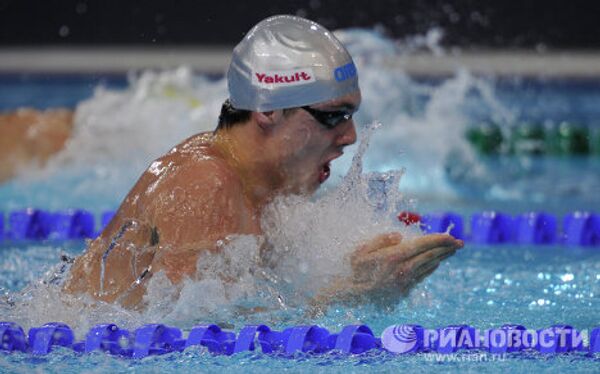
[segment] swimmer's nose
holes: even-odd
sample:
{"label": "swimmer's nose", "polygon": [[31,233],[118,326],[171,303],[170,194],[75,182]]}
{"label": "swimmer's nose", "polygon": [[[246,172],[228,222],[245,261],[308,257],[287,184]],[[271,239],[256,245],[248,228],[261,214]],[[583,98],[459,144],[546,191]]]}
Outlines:
{"label": "swimmer's nose", "polygon": [[336,142],[338,146],[345,146],[350,145],[355,143],[357,139],[357,135],[355,125],[353,120],[348,120],[346,124],[341,125],[341,132]]}

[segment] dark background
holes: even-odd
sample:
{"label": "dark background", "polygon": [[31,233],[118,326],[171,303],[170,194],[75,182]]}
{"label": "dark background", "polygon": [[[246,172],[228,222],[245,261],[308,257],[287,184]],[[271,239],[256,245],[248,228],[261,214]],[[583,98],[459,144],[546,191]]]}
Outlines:
{"label": "dark background", "polygon": [[440,27],[444,32],[443,44],[468,48],[566,48],[589,49],[600,47],[600,0],[567,0],[527,1],[501,0],[493,1],[459,0],[455,1],[383,0],[358,1],[326,0],[283,1],[279,0],[242,1],[216,0],[159,1],[155,0],[133,1],[91,0],[0,0],[0,45],[205,45],[235,45],[253,24],[270,15],[283,13],[300,15],[314,20],[331,29],[351,27],[376,27],[392,37],[401,38],[425,32],[433,27]]}

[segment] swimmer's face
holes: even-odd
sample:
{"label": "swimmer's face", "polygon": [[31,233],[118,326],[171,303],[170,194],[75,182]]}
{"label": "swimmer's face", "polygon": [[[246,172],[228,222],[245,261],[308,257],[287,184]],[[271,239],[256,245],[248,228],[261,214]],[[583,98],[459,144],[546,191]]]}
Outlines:
{"label": "swimmer's face", "polygon": [[[280,122],[277,127],[274,144],[279,162],[279,168],[284,185],[284,192],[299,194],[312,194],[330,176],[330,162],[343,154],[344,147],[355,143],[357,138],[354,120],[338,116],[339,122],[334,128],[319,122],[315,116],[304,109],[298,108],[280,117]],[[335,112],[342,111],[350,115],[358,110],[361,100],[361,95],[359,91],[340,98],[322,103],[311,105],[309,107],[320,112]]]}

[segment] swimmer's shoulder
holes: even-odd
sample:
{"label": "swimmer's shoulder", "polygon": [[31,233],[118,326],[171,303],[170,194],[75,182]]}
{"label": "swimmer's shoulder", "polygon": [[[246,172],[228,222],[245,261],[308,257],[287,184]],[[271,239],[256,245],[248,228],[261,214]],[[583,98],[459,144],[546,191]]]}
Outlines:
{"label": "swimmer's shoulder", "polygon": [[170,183],[166,180],[167,184],[179,185],[179,186],[188,184],[193,185],[203,183],[203,190],[210,188],[225,188],[234,191],[238,193],[241,186],[241,180],[239,176],[213,144],[213,132],[201,133],[190,137],[171,149],[167,154],[157,160],[162,165],[172,165],[173,172],[166,179],[171,179]]}
{"label": "swimmer's shoulder", "polygon": [[147,202],[144,206],[144,213],[157,228],[166,242],[179,243],[186,243],[213,237],[221,238],[224,234],[255,232],[249,228],[249,209],[241,178],[234,169],[219,152],[201,139],[191,138],[180,144],[182,151],[171,152],[158,160],[160,164],[168,166],[162,175],[157,178],[155,182],[147,184],[144,196]]}
{"label": "swimmer's shoulder", "polygon": [[191,136],[175,146],[164,156],[173,155],[191,156],[199,154],[207,154],[214,153],[213,148],[213,144],[214,132],[205,132]]}

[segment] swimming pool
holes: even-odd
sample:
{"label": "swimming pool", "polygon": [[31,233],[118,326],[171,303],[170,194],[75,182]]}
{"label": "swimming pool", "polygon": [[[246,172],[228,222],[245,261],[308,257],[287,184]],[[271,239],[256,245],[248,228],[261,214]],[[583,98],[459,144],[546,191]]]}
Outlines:
{"label": "swimming pool", "polygon": [[[598,249],[560,246],[486,246],[469,244],[393,308],[372,305],[332,307],[322,316],[313,317],[306,314],[306,293],[318,287],[320,277],[326,279],[329,263],[289,263],[281,269],[307,288],[298,290],[285,283],[276,290],[284,302],[268,303],[269,311],[253,314],[236,313],[220,296],[223,292],[219,284],[189,284],[181,301],[168,298],[168,284],[157,287],[156,299],[165,298],[142,315],[99,306],[67,305],[54,286],[35,281],[50,278],[62,252],[76,256],[86,245],[83,241],[9,242],[1,242],[0,285],[16,308],[3,300],[0,315],[27,328],[58,320],[69,323],[80,337],[94,323],[111,322],[130,328],[153,322],[169,323],[189,330],[197,322],[214,322],[237,331],[245,324],[266,323],[278,329],[297,324],[317,324],[337,332],[343,325],[365,323],[379,335],[388,325],[414,322],[429,328],[463,323],[483,329],[514,322],[536,329],[562,323],[584,330],[599,326],[600,256]],[[400,183],[400,208],[427,212],[452,210],[464,215],[484,210],[498,210],[513,214],[533,210],[560,215],[577,210],[600,211],[598,155],[479,154],[463,136],[469,126],[483,121],[499,123],[505,133],[527,121],[549,125],[563,121],[582,123],[594,131],[599,125],[600,80],[474,77],[464,70],[445,78],[410,78],[401,71],[383,69],[374,61],[359,59],[364,100],[358,123],[380,120],[384,126],[374,132],[363,164],[368,173],[406,167]],[[103,210],[114,209],[149,161],[191,133],[211,129],[226,91],[222,80],[193,75],[187,68],[163,72],[145,72],[127,85],[124,77],[112,77],[102,86],[101,78],[86,76],[53,77],[49,76],[3,77],[0,102],[17,87],[27,99],[2,106],[23,105],[32,97],[31,105],[42,108],[58,104],[72,107],[81,99],[93,94],[77,107],[77,132],[71,143],[43,170],[25,171],[19,178],[0,186],[0,209],[5,212],[29,206],[46,209],[85,208],[98,215]],[[589,371],[597,370],[598,360],[577,353],[549,356],[532,353],[512,354],[502,360],[477,361],[471,353],[458,353],[454,361],[439,362],[422,355],[395,355],[378,352],[341,358],[334,355],[301,355],[293,359],[255,354],[216,356],[194,350],[134,361],[99,354],[82,356],[60,349],[43,358],[14,353],[0,356],[0,367],[7,370],[79,371],[84,369],[177,371],[182,369],[235,371],[251,369],[264,371],[295,370],[360,370],[366,367],[382,370],[419,369],[514,371],[547,369]],[[281,209],[288,221],[275,240],[282,247],[291,246],[290,257],[303,247],[311,255],[323,250],[334,258],[350,228],[364,235],[383,229],[369,224],[358,209],[321,204],[318,198],[313,204]],[[238,306],[252,307],[273,296],[269,287],[244,284],[248,262],[231,269],[243,281],[226,295]],[[252,254],[253,240],[244,237],[230,253]],[[334,175],[343,176],[351,161],[351,154],[334,164]],[[332,177],[325,189],[334,192],[341,179]],[[399,224],[381,221],[378,225],[388,228]],[[334,236],[341,244],[324,244]],[[295,273],[292,265],[305,269]]]}

